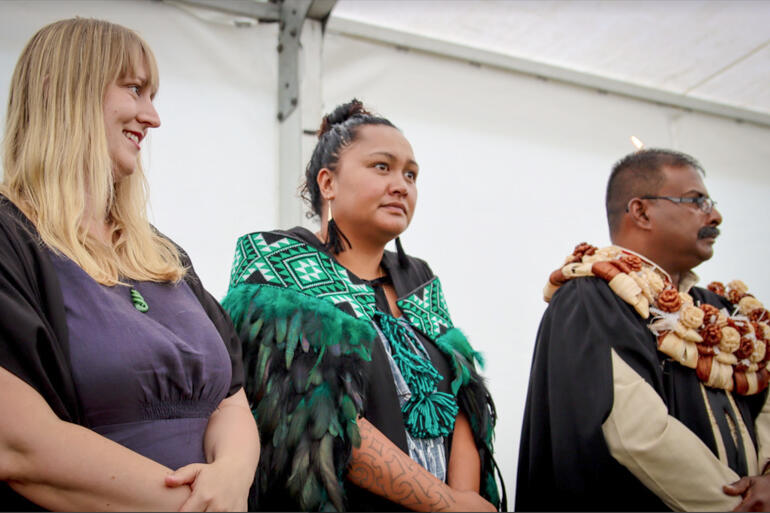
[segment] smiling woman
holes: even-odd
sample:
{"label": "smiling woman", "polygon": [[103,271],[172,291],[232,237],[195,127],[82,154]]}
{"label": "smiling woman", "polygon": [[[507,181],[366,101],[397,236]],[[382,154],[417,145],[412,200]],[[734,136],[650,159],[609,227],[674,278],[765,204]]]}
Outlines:
{"label": "smiling woman", "polygon": [[259,455],[258,432],[243,391],[240,343],[226,314],[202,286],[184,252],[149,224],[146,214],[147,192],[140,159],[141,144],[149,129],[161,125],[152,100],[158,88],[158,70],[150,47],[133,31],[104,21],[76,18],[50,24],[36,33],[23,51],[12,78],[3,152],[4,174],[0,194],[0,376],[0,510],[46,509],[59,510],[244,510]]}
{"label": "smiling woman", "polygon": [[113,171],[116,181],[133,173],[137,166],[141,142],[145,137],[149,128],[156,128],[160,126],[160,119],[152,103],[156,91],[148,83],[146,66],[143,59],[130,74],[108,84],[104,96],[104,121],[108,146],[114,166]]}
{"label": "smiling woman", "polygon": [[[492,451],[495,407],[475,367],[480,358],[451,320],[438,279],[424,261],[406,255],[397,239],[411,221],[416,206],[418,167],[412,147],[402,133],[388,120],[370,113],[355,99],[324,117],[317,146],[307,167],[304,196],[322,226],[316,234],[299,227],[287,231],[255,232],[239,238],[229,291],[223,303],[239,329],[244,348],[247,396],[257,414],[264,443],[260,463],[258,509],[315,511],[329,508],[358,510],[480,511],[506,508],[505,494],[499,494]],[[385,251],[385,245],[396,238],[398,253]]]}

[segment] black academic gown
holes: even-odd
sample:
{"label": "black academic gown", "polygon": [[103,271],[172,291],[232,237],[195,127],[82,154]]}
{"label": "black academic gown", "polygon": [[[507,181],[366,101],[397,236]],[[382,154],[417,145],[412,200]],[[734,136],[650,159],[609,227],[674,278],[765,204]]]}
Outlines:
{"label": "black academic gown", "polygon": [[[521,436],[516,495],[516,511],[632,510],[647,511],[669,510],[667,506],[611,455],[601,428],[613,408],[613,372],[610,354],[612,350],[649,384],[664,401],[670,414],[680,421],[704,442],[707,448],[717,456],[716,436],[720,436],[725,444],[729,464],[739,475],[746,474],[740,448],[733,444],[723,415],[716,415],[720,432],[715,434],[705,406],[700,383],[694,370],[682,366],[658,351],[655,337],[635,310],[612,292],[604,280],[591,277],[570,280],[555,293],[541,321],[534,352]],[[755,446],[754,422],[767,396],[765,392],[752,396],[733,396]],[[704,289],[694,288],[689,291],[696,301],[710,303],[720,308],[728,306],[724,299]],[[720,411],[726,400],[725,392],[717,389],[706,389],[712,410]]]}
{"label": "black academic gown", "polygon": [[[84,420],[72,376],[69,358],[69,340],[64,305],[58,277],[45,248],[32,224],[13,203],[0,195],[0,313],[0,366],[20,378],[38,392],[61,420],[82,425]],[[189,267],[185,279],[220,334],[230,354],[233,377],[228,395],[235,394],[243,385],[243,371],[239,340],[227,315],[216,300],[204,290],[186,254],[181,252],[183,263]],[[0,482],[0,511],[25,511],[42,509],[15,492],[4,482]]]}

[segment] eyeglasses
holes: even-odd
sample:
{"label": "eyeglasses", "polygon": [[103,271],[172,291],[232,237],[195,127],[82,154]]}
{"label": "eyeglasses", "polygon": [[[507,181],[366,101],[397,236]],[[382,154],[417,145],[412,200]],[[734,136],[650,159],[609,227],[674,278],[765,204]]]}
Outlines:
{"label": "eyeglasses", "polygon": [[711,213],[716,202],[707,196],[691,197],[677,197],[665,196],[646,195],[638,197],[641,199],[665,199],[679,204],[686,203],[695,203],[701,211],[707,214]]}

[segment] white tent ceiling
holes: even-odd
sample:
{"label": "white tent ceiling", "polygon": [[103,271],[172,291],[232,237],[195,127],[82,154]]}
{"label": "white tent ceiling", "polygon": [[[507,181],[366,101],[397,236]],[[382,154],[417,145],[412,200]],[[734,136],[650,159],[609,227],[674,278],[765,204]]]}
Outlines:
{"label": "white tent ceiling", "polygon": [[759,114],[760,123],[770,115],[770,1],[699,0],[451,0],[339,0],[332,12],[329,28],[350,33],[355,23],[357,36],[367,37],[365,26],[371,27],[371,34],[382,33],[383,27],[396,33],[419,35],[424,38],[517,59],[519,69],[537,71],[537,65],[569,72],[574,76],[595,76],[667,93],[669,98],[682,97],[685,107],[689,99],[734,107]]}

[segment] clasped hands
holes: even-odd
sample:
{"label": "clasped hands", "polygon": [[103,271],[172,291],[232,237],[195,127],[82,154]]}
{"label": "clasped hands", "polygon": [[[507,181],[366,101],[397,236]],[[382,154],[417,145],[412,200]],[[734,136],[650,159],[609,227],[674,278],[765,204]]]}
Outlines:
{"label": "clasped hands", "polygon": [[253,477],[237,471],[238,466],[229,464],[226,460],[218,460],[209,464],[196,463],[183,466],[165,477],[165,485],[169,487],[190,486],[191,493],[187,500],[183,503],[179,510],[183,512],[202,511],[247,511],[247,498]]}

